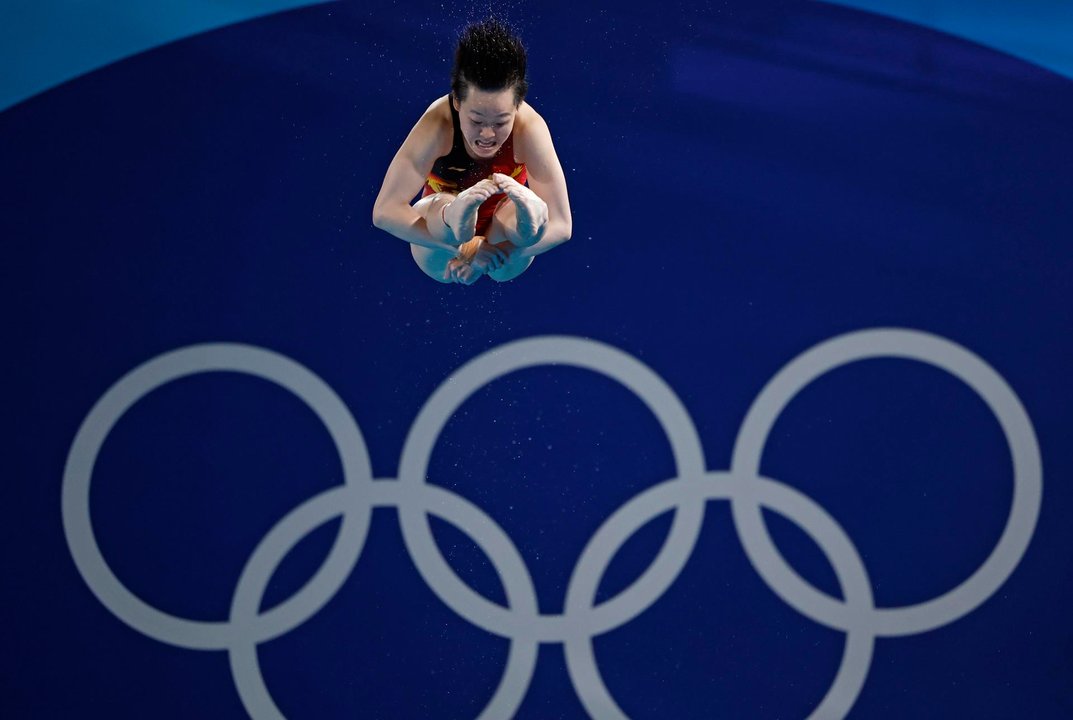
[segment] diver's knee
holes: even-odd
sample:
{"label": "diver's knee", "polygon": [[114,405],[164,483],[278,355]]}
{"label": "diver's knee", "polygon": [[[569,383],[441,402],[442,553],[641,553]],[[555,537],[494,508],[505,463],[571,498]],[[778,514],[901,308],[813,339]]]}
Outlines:
{"label": "diver's knee", "polygon": [[486,274],[496,282],[507,282],[514,279],[527,270],[535,258],[529,257],[522,261],[512,262],[510,261],[502,267]]}
{"label": "diver's knee", "polygon": [[411,244],[410,248],[413,259],[419,268],[429,277],[441,283],[448,284],[454,281],[444,278],[448,263],[453,256],[448,253],[425,247]]}

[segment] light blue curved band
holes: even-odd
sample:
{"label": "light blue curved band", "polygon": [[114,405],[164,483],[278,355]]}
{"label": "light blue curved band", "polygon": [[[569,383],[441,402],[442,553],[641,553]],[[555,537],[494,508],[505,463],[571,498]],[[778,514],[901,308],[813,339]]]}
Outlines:
{"label": "light blue curved band", "polygon": [[1007,53],[1073,79],[1073,0],[822,0],[830,3],[854,8],[902,20],[964,38]]}
{"label": "light blue curved band", "polygon": [[185,37],[271,13],[317,3],[325,0],[1,0],[0,5],[0,111],[73,78],[121,59]]}
{"label": "light blue curved band", "polygon": [[[184,37],[270,13],[326,1],[322,0],[166,0],[150,2],[143,0],[5,0],[0,3],[0,111],[59,84],[120,59]],[[1073,0],[852,0],[825,0],[934,28],[987,45],[1073,78]]]}

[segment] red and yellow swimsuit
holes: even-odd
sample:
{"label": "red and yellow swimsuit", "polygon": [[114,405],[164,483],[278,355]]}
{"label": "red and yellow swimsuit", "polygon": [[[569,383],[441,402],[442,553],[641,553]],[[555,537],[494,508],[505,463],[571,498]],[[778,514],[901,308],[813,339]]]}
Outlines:
{"label": "red and yellow swimsuit", "polygon": [[[454,130],[454,141],[449,154],[438,158],[428,176],[422,192],[422,197],[441,192],[459,193],[496,173],[506,174],[524,185],[528,181],[525,164],[514,161],[513,131],[494,156],[486,160],[478,160],[470,157],[466,151],[458,114],[449,102]],[[506,196],[502,193],[497,193],[484,202],[479,208],[475,235],[487,235],[495,211]]]}

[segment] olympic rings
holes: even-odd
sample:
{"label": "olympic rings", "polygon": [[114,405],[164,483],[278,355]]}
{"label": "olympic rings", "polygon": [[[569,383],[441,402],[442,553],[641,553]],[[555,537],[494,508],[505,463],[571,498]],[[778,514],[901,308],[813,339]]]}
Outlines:
{"label": "olympic rings", "polygon": [[[766,385],[748,411],[736,441],[729,472],[708,472],[696,428],[678,397],[654,371],[623,351],[588,339],[554,336],[517,340],[476,357],[446,379],[420,411],[405,442],[397,480],[373,479],[368,452],[359,428],[343,401],[314,373],[276,352],[240,344],[195,345],[163,354],[128,372],[99,399],[79,428],[68,455],[62,487],[62,517],[66,540],[78,571],[99,601],[123,622],[149,637],[184,648],[228,651],[233,678],[247,713],[258,720],[283,718],[263,681],[256,646],[293,630],[318,612],[346,582],[363,549],[373,507],[397,507],[404,540],[421,576],[443,602],[466,621],[511,641],[501,682],[478,719],[512,718],[525,697],[535,666],[539,642],[564,644],[570,677],[586,710],[595,718],[626,718],[600,677],[591,640],[638,617],[668,590],[692,555],[708,501],[727,500],[748,558],[774,592],[802,615],[848,634],[842,660],[830,689],[808,718],[844,718],[866,681],[876,637],[923,633],[954,621],[985,602],[1007,580],[1021,560],[1035,530],[1042,498],[1042,463],[1034,428],[1017,396],[1001,376],[976,355],[944,338],[912,330],[875,329],[850,333],[819,344],[791,361]],[[949,372],[972,388],[995,414],[1011,450],[1015,486],[1006,528],[990,556],[967,580],[939,597],[905,608],[876,608],[867,571],[856,548],[832,516],[799,491],[758,474],[766,438],[784,407],[814,379],[846,363],[884,356],[925,362]],[[89,486],[97,456],[113,426],[130,407],[159,386],[188,375],[220,371],[255,375],[291,391],[314,411],[329,432],[342,460],[344,484],[314,496],[279,520],[254,549],[236,585],[228,621],[203,622],[170,615],[138,599],[111,571],[96,542],[90,517]],[[523,368],[548,364],[573,366],[604,374],[629,389],[652,411],[669,439],[678,475],[648,488],[611,514],[586,545],[572,573],[561,615],[541,615],[529,569],[508,535],[484,511],[461,496],[427,482],[428,461],[441,430],[464,401],[486,383]],[[467,533],[491,561],[507,593],[506,608],[483,597],[455,575],[434,542],[428,520],[431,513]],[[764,525],[762,508],[776,511],[805,531],[832,562],[844,599],[829,597],[801,578],[779,553]],[[325,562],[298,592],[272,609],[259,611],[268,582],[289,551],[313,530],[340,516],[341,526]],[[651,519],[674,509],[673,525],[656,559],[627,589],[595,606],[599,580],[622,545]]]}

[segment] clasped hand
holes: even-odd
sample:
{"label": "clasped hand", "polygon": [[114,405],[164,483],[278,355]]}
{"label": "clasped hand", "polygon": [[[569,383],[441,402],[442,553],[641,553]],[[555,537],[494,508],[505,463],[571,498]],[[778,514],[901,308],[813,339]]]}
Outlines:
{"label": "clasped hand", "polygon": [[473,239],[459,246],[459,256],[449,261],[444,274],[444,280],[470,285],[486,273],[501,268],[509,258],[510,252],[508,245],[498,246],[489,243],[484,236],[475,236]]}

